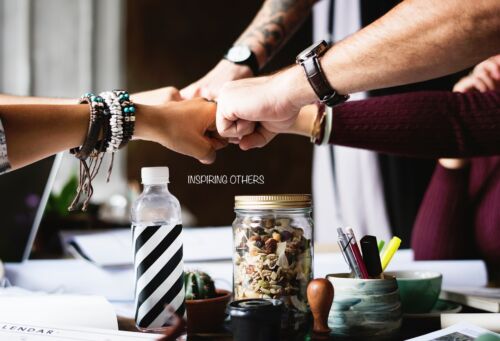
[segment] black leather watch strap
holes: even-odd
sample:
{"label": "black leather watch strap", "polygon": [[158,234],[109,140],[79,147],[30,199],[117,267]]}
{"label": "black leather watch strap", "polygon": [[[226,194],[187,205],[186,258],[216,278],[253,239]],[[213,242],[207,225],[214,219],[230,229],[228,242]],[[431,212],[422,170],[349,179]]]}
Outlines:
{"label": "black leather watch strap", "polygon": [[225,59],[234,63],[235,64],[240,65],[244,65],[248,66],[251,70],[254,76],[257,76],[259,73],[259,64],[256,55],[251,51],[250,55],[246,60],[238,62],[232,60],[228,58],[227,57],[227,53],[224,57]]}
{"label": "black leather watch strap", "polygon": [[311,57],[313,58],[308,58],[301,63],[304,68],[307,78],[311,86],[321,102],[327,105],[332,106],[346,101],[350,97],[347,95],[341,95],[336,92],[329,83],[325,76],[317,57]]}

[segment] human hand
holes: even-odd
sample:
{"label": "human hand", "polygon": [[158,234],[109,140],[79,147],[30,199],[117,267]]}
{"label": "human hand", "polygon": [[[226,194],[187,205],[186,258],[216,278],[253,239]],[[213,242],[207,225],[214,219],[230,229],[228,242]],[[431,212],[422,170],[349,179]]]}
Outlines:
{"label": "human hand", "polygon": [[[500,55],[496,55],[476,65],[473,70],[468,76],[464,77],[455,84],[453,91],[460,92],[465,92],[475,90],[480,92],[484,92],[500,88]],[[441,158],[438,161],[441,166],[448,169],[463,169],[471,163],[468,159],[450,159]]]}
{"label": "human hand", "polygon": [[182,101],[173,101],[163,105],[157,106],[148,106],[138,105],[136,124],[136,132],[135,136],[140,139],[153,141],[161,144],[165,147],[182,154],[194,157],[203,163],[209,164],[215,161],[215,151],[227,146],[227,142],[217,134],[215,124],[215,118],[216,104],[200,98]]}
{"label": "human hand", "polygon": [[160,105],[165,104],[171,101],[179,101],[182,99],[179,91],[176,87],[168,86],[170,87],[165,87],[147,91],[132,94],[131,97],[132,101],[135,103],[150,105]]}
{"label": "human hand", "polygon": [[454,86],[453,91],[462,92],[466,92],[472,90],[483,92],[500,88],[500,55],[496,55],[486,60],[475,66],[471,74],[463,78]]}
{"label": "human hand", "polygon": [[277,133],[285,131],[292,126],[301,107],[301,98],[296,98],[291,88],[300,88],[298,84],[289,83],[286,73],[279,73],[271,76],[246,79],[227,83],[222,88],[217,101],[217,128],[220,134],[234,142],[238,141],[241,148],[245,150],[257,147],[261,147],[268,143]]}
{"label": "human hand", "polygon": [[213,99],[217,98],[221,88],[227,82],[244,78],[251,77],[252,75],[252,71],[248,66],[235,64],[227,60],[223,59],[209,72],[204,77],[179,91],[183,99],[191,99],[197,97],[203,97],[209,99]]}

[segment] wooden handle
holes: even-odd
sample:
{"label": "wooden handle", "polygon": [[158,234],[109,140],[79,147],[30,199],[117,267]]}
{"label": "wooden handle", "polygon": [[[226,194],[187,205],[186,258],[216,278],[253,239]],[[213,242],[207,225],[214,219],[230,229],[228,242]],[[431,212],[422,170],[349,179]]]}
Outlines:
{"label": "wooden handle", "polygon": [[314,279],[309,284],[307,288],[307,297],[314,320],[313,329],[313,333],[321,335],[327,335],[331,332],[328,326],[328,317],[334,296],[334,289],[331,283],[326,279]]}

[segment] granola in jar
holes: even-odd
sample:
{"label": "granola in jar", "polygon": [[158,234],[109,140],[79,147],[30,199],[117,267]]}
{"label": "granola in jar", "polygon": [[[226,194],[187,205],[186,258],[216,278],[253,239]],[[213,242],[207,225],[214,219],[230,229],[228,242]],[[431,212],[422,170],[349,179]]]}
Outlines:
{"label": "granola in jar", "polygon": [[312,278],[312,221],[310,217],[310,196],[282,196],[251,196],[256,198],[264,197],[269,200],[276,198],[301,198],[302,202],[292,201],[298,207],[280,206],[271,208],[258,206],[252,209],[238,203],[237,197],[236,209],[237,217],[233,224],[234,240],[234,265],[233,274],[235,299],[258,298],[280,299],[285,303],[286,311],[286,327],[300,328],[309,313],[309,308],[306,295],[306,289],[309,282]]}

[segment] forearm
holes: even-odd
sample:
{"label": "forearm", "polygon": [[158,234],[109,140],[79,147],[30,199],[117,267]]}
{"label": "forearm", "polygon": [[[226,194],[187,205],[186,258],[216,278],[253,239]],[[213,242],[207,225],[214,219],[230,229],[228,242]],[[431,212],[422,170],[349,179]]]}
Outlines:
{"label": "forearm", "polygon": [[307,17],[310,12],[313,5],[317,0],[266,0],[255,18],[249,26],[238,39],[234,44],[243,44],[249,46],[256,55],[261,69],[293,34]]}
{"label": "forearm", "polygon": [[420,260],[450,259],[467,258],[474,256],[471,252],[470,241],[474,239],[468,192],[469,176],[469,168],[451,170],[438,165],[422,202],[414,224],[411,244],[415,254],[415,259]]}
{"label": "forearm", "polygon": [[[89,126],[89,108],[87,104],[77,105],[0,105],[0,119],[4,128],[7,145],[7,153],[12,169],[16,169],[37,161],[54,154],[81,145],[84,141]],[[154,125],[150,106],[136,105],[137,109],[135,137],[146,139]]]}
{"label": "forearm", "polygon": [[76,99],[60,98],[35,97],[29,96],[21,96],[5,94],[0,94],[0,105],[4,105],[27,104],[39,104],[62,105],[67,105],[74,104],[78,101]]}
{"label": "forearm", "polygon": [[[404,94],[372,98],[361,101],[352,101],[333,107],[333,122],[330,143],[340,145],[414,157],[436,158],[441,157],[463,157],[493,155],[500,155],[500,92],[491,92],[483,93],[473,92],[464,94],[448,92],[417,92]],[[316,106],[312,105],[302,108],[295,123],[287,132],[301,135],[310,136],[312,123],[317,113]]]}
{"label": "forearm", "polygon": [[[438,77],[458,71],[477,63],[500,51],[500,3],[496,0],[443,0],[439,1],[427,0],[408,0],[403,2],[383,17],[362,30],[333,46],[321,59],[321,64],[331,85],[341,93],[350,93],[417,82]],[[275,79],[290,99],[300,106],[310,103],[316,99],[308,83],[300,66],[295,66],[277,75]]]}

